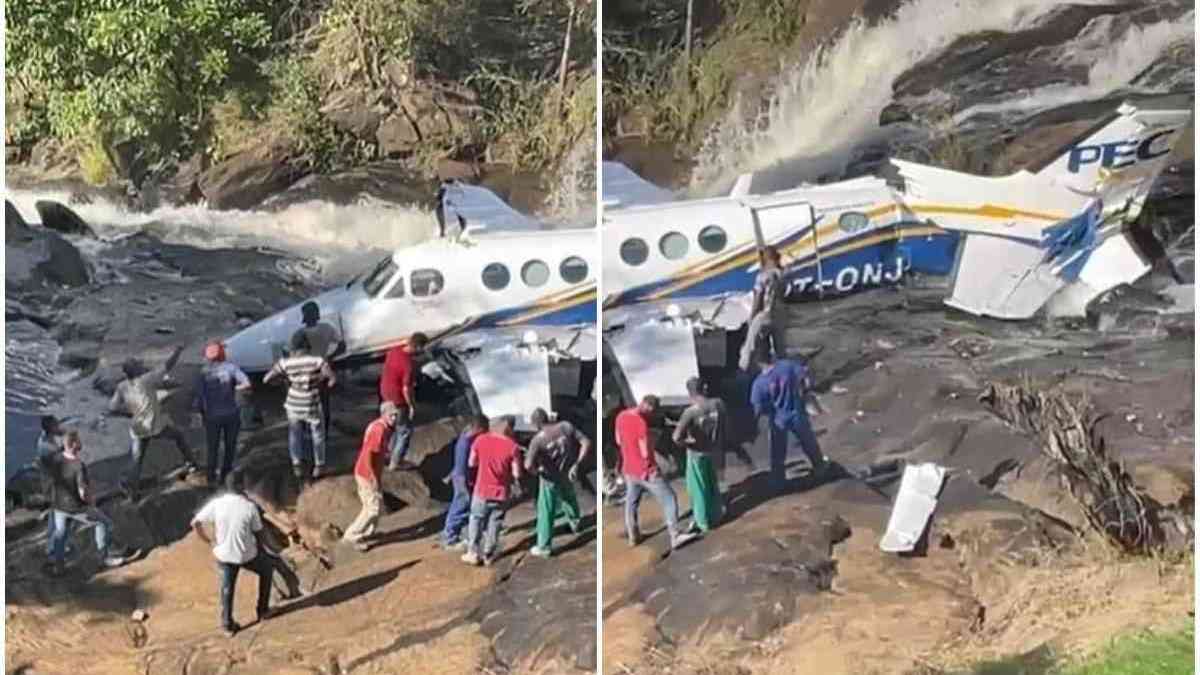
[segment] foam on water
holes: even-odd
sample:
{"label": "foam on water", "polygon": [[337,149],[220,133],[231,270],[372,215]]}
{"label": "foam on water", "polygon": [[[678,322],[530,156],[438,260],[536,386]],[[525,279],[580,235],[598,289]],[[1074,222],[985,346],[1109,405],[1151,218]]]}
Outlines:
{"label": "foam on water", "polygon": [[[802,157],[805,165],[787,168],[796,180],[813,180],[824,174],[844,168],[854,147],[880,139],[879,114],[891,100],[893,81],[913,66],[944,51],[959,37],[984,31],[1010,32],[1035,26],[1052,11],[1067,4],[1100,4],[1104,3],[1055,0],[1014,0],[1000,3],[993,0],[916,0],[899,8],[894,16],[873,26],[856,19],[838,36],[783,73],[763,114],[748,116],[741,101],[735,102],[726,118],[711,130],[696,161],[691,190],[697,194],[713,194],[731,185],[739,174],[766,169]],[[1144,61],[1138,50],[1153,50],[1156,57],[1164,41],[1179,33],[1178,24],[1191,21],[1190,15],[1167,28],[1153,27],[1129,36],[1130,40],[1108,65],[1097,64],[1091,78],[1099,90]]]}

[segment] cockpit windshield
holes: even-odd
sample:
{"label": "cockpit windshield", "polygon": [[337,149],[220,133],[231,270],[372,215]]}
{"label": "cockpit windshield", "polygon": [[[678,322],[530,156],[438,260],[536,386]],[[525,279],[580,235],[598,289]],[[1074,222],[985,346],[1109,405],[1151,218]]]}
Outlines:
{"label": "cockpit windshield", "polygon": [[390,254],[378,264],[363,280],[363,288],[368,295],[373,297],[378,294],[387,283],[394,276],[398,269],[394,263]]}

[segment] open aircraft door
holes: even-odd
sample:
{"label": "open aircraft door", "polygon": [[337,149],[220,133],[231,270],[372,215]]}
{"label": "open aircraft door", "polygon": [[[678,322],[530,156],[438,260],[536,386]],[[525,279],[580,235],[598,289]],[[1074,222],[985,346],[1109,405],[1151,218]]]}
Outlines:
{"label": "open aircraft door", "polygon": [[781,201],[777,203],[750,207],[758,248],[770,245],[776,246],[781,254],[783,267],[788,277],[808,272],[816,281],[815,288],[820,289],[822,272],[819,234],[817,230],[815,212],[811,203],[804,201]]}

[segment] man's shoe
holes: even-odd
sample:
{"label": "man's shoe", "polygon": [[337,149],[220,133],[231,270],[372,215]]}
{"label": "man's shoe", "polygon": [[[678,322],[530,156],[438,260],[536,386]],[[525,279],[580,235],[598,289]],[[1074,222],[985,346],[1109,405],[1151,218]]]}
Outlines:
{"label": "man's shoe", "polygon": [[260,623],[264,622],[272,618],[277,614],[277,610],[273,608],[267,608],[269,609],[262,610],[257,613],[257,622]]}
{"label": "man's shoe", "polygon": [[472,565],[478,565],[482,562],[479,556],[472,551],[468,551],[459,558],[463,562]]}
{"label": "man's shoe", "polygon": [[128,560],[128,558],[123,556],[108,556],[101,562],[104,569],[112,569],[123,566]]}
{"label": "man's shoe", "polygon": [[689,532],[682,532],[673,537],[671,543],[671,549],[677,549],[700,537],[698,534]]}
{"label": "man's shoe", "polygon": [[641,542],[641,534],[635,533],[627,536],[627,540],[631,548],[632,547],[637,547]]}
{"label": "man's shoe", "polygon": [[233,623],[226,625],[222,626],[222,630],[226,636],[231,638],[235,636],[239,632],[241,628],[237,623]]}
{"label": "man's shoe", "polygon": [[529,551],[530,555],[541,558],[548,559],[552,556],[552,552],[550,548],[538,546],[534,545]]}
{"label": "man's shoe", "polygon": [[371,550],[372,546],[370,542],[359,540],[361,541],[354,542],[354,546],[357,551],[365,553]]}
{"label": "man's shoe", "polygon": [[323,466],[314,466],[312,471],[311,476],[313,480],[317,480],[321,478],[325,475],[325,470]]}
{"label": "man's shoe", "polygon": [[576,522],[569,523],[569,527],[572,533],[578,535],[582,530],[582,522],[578,521],[574,521]]}

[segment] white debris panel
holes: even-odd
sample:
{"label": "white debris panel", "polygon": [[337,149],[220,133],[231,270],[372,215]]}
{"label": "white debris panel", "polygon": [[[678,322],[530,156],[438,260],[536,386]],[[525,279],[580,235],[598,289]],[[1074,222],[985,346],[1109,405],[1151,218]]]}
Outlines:
{"label": "white debris panel", "polygon": [[937,500],[945,479],[946,469],[933,463],[906,465],[885,533],[880,542],[880,550],[890,553],[912,552],[920,539],[937,505]]}

